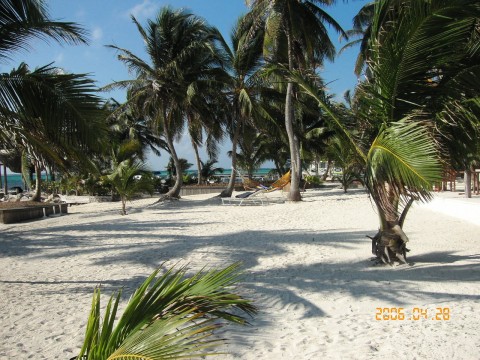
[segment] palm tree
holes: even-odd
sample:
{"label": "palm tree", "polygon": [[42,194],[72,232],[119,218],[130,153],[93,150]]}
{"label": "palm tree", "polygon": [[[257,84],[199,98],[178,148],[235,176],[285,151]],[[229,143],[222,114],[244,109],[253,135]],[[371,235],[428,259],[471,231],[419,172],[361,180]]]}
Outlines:
{"label": "palm tree", "polygon": [[101,319],[100,287],[95,290],[83,345],[78,356],[72,359],[106,360],[111,359],[172,359],[201,357],[214,354],[211,349],[222,344],[223,340],[210,338],[215,330],[223,326],[226,321],[243,325],[247,323],[243,315],[254,315],[257,311],[250,301],[234,293],[232,289],[239,279],[239,262],[220,270],[201,271],[186,279],[186,268],[170,269],[163,275],[159,275],[160,268],[153,272],[138,288],[128,302],[122,314],[117,314],[121,295],[121,291],[111,296]]}
{"label": "palm tree", "polygon": [[[262,164],[267,160],[267,156],[265,152],[265,148],[261,146],[263,137],[259,135],[256,129],[251,126],[246,125],[243,130],[241,138],[238,143],[240,151],[236,156],[240,168],[246,171],[250,180],[253,176],[253,172],[259,169]],[[232,156],[231,152],[227,153]]]}
{"label": "palm tree", "polygon": [[145,164],[138,160],[134,159],[128,159],[122,161],[115,166],[110,174],[105,177],[106,180],[120,196],[122,207],[122,215],[126,215],[126,202],[142,192],[148,192],[151,196],[154,190],[153,185],[153,178],[152,173],[145,168]]}
{"label": "palm tree", "polygon": [[4,116],[0,115],[2,122],[0,134],[6,149],[18,149],[27,153],[30,157],[35,167],[37,182],[36,193],[32,199],[40,201],[40,171],[49,164],[56,164],[62,169],[66,170],[73,161],[85,164],[85,152],[90,151],[97,151],[102,148],[102,136],[106,135],[104,123],[104,113],[101,108],[100,98],[95,94],[97,90],[92,80],[82,74],[71,74],[59,73],[57,68],[46,66],[30,71],[27,65],[22,63],[18,68],[14,69],[8,74],[1,75],[0,83],[6,84],[6,87],[0,86],[0,96],[4,99],[14,98],[20,101],[8,100],[11,109],[3,108]]}
{"label": "palm tree", "polygon": [[[355,99],[358,110],[356,115],[367,127],[363,135],[363,148],[342,125],[338,116],[322,102],[313,85],[296,74],[292,74],[304,90],[311,94],[328,113],[332,122],[343,136],[351,142],[366,164],[366,185],[377,207],[380,220],[380,229],[372,239],[372,251],[382,261],[390,263],[396,260],[405,261],[407,237],[403,230],[404,221],[412,203],[416,200],[428,201],[431,197],[432,184],[440,179],[442,167],[438,143],[449,144],[452,140],[437,131],[449,128],[437,120],[448,116],[450,127],[478,125],[478,120],[472,119],[472,109],[464,105],[478,102],[480,70],[479,59],[478,37],[478,20],[480,13],[478,1],[407,0],[403,1],[383,0],[375,3],[370,35],[368,42],[366,80],[360,84],[356,91]],[[453,104],[457,105],[455,114],[451,113]]]}
{"label": "palm tree", "polygon": [[[44,165],[55,163],[66,169],[71,161],[85,158],[81,155],[89,148],[100,146],[99,138],[104,132],[101,119],[100,100],[94,93],[96,89],[90,79],[85,75],[67,74],[49,65],[30,71],[27,65],[23,63],[9,73],[0,74],[0,139],[3,143],[1,147],[5,150],[20,149],[27,152],[36,165],[37,174]],[[34,38],[74,44],[86,43],[85,31],[74,23],[53,21],[49,17],[44,2],[37,0],[25,0],[21,1],[5,0],[0,3],[0,21],[2,28],[0,35],[0,61],[7,62],[13,52],[29,50],[29,41]],[[39,184],[37,184],[37,193],[34,198],[39,198]]]}
{"label": "palm tree", "polygon": [[[7,62],[13,52],[29,50],[29,42],[33,37],[45,40],[52,39],[58,42],[64,41],[71,44],[86,43],[85,31],[73,23],[52,21],[49,17],[44,2],[36,0],[25,0],[21,1],[5,0],[0,3],[0,21],[2,28],[0,35],[0,62]],[[0,74],[0,137],[4,139],[9,137],[4,133],[7,129],[11,130],[15,128],[10,119],[13,114],[24,114],[23,110],[27,105],[31,108],[39,108],[41,104],[36,99],[37,92],[27,92],[29,88],[36,87],[39,92],[40,81],[39,76],[55,75],[44,70],[52,68],[47,66],[30,74],[26,65],[22,65],[17,69],[7,74]],[[44,119],[48,130],[58,131],[58,116],[48,120]],[[43,89],[45,91],[50,90],[53,94],[53,89],[46,86],[54,86],[54,84],[46,82]]]}
{"label": "palm tree", "polygon": [[149,20],[144,29],[132,15],[132,19],[145,43],[147,53],[150,59],[150,64],[127,50],[114,46],[109,46],[120,52],[119,60],[125,63],[131,71],[137,75],[136,79],[123,81],[112,84],[108,88],[115,87],[128,88],[132,95],[129,101],[135,103],[137,108],[148,118],[164,139],[175,164],[177,175],[175,183],[171,190],[167,193],[165,197],[178,197],[182,183],[182,171],[173,141],[182,133],[187,112],[196,103],[188,102],[190,92],[197,90],[202,81],[209,81],[213,69],[220,61],[216,53],[216,41],[220,38],[217,30],[209,26],[201,19],[183,10],[174,11],[168,7],[164,7],[159,12],[154,21]]}
{"label": "palm tree", "polygon": [[207,179],[210,177],[214,176],[219,172],[223,172],[224,170],[223,168],[213,166],[217,163],[217,159],[213,158],[214,159],[210,159],[204,163],[202,161],[201,168],[202,168],[201,175],[202,178]]}
{"label": "palm tree", "polygon": [[252,125],[257,119],[268,117],[268,115],[261,103],[261,95],[265,90],[265,85],[261,75],[263,63],[262,48],[263,35],[262,31],[257,32],[251,37],[249,31],[250,24],[245,17],[240,17],[233,29],[231,35],[231,48],[225,44],[226,62],[230,74],[230,78],[227,84],[227,97],[231,108],[230,117],[227,122],[227,131],[232,142],[231,161],[232,172],[226,189],[221,192],[220,197],[230,197],[234,189],[236,175],[235,170],[237,166],[237,148],[241,133],[244,128],[248,123]]}
{"label": "palm tree", "polygon": [[155,133],[149,125],[146,118],[138,115],[140,113],[133,108],[133,104],[128,104],[123,105],[119,103],[115,99],[110,99],[105,105],[111,113],[107,120],[109,125],[111,141],[120,144],[126,144],[130,143],[136,157],[143,161],[146,160],[147,151],[152,152],[155,156],[160,156],[160,149],[168,151],[167,145],[163,139]]}
{"label": "palm tree", "polygon": [[[176,177],[178,173],[177,171],[177,167],[173,158],[171,157],[166,167],[166,169],[168,173],[171,178]],[[184,172],[192,167],[192,164],[187,161],[189,160],[182,158],[178,158],[178,163],[180,164],[181,174],[185,173]]]}
{"label": "palm tree", "polygon": [[[282,64],[290,71],[297,69],[316,69],[326,57],[332,60],[335,52],[334,47],[329,37],[325,22],[340,33],[345,34],[335,20],[317,5],[330,5],[333,0],[251,0],[246,2],[252,7],[248,16],[252,19],[253,26],[251,32],[255,32],[260,27],[265,28],[264,47],[264,53],[273,60]],[[298,137],[295,131],[296,127],[293,101],[294,93],[294,83],[288,80],[285,102],[285,125],[288,137],[291,162],[291,186],[288,200],[295,201],[301,201],[300,188],[301,165],[300,160],[300,149]]]}
{"label": "palm tree", "polygon": [[68,22],[61,22],[50,19],[44,1],[36,0],[3,0],[0,4],[0,22],[2,25],[2,29],[0,37],[0,61],[9,60],[12,53],[18,51],[27,51],[30,49],[29,42],[32,38],[36,38],[48,41],[50,39],[60,42],[64,42],[72,44],[86,43],[86,31],[74,23]]}

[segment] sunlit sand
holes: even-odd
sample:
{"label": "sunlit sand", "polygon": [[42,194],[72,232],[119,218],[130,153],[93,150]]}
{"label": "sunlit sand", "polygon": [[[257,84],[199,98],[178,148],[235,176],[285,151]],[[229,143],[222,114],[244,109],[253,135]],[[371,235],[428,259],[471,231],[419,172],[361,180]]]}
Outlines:
{"label": "sunlit sand", "polygon": [[[220,199],[211,195],[191,196],[161,206],[145,207],[155,199],[144,199],[130,203],[127,216],[119,216],[120,203],[87,204],[69,208],[70,214],[27,223],[0,226],[0,308],[0,359],[68,359],[76,355],[83,338],[93,287],[101,285],[106,299],[115,289],[124,288],[125,301],[137,285],[159,265],[189,264],[193,272],[205,266],[220,267],[239,260],[244,263],[245,275],[239,291],[254,300],[260,311],[248,327],[228,326],[224,336],[230,339],[229,344],[218,350],[229,352],[220,359],[368,359],[376,358],[416,359],[474,359],[480,352],[478,329],[480,322],[480,208],[477,199],[467,200],[456,194],[442,192],[432,204],[414,206],[407,218],[405,230],[410,239],[409,265],[392,267],[375,265],[370,259],[370,240],[364,236],[376,233],[378,222],[374,207],[363,191],[354,190],[345,195],[340,189],[306,191],[303,202],[253,206],[222,206]],[[270,196],[283,196],[278,192]]]}

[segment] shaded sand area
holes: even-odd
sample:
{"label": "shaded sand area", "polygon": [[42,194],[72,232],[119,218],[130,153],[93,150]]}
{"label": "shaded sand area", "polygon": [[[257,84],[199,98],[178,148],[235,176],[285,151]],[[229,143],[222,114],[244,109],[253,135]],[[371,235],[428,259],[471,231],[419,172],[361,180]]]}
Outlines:
{"label": "shaded sand area", "polygon": [[[480,222],[480,204],[475,198],[466,208],[458,195],[442,194],[432,204],[413,207],[407,219],[405,229],[410,238],[409,266],[374,266],[370,258],[370,241],[364,236],[375,234],[378,224],[376,214],[366,194],[357,190],[346,195],[335,189],[306,192],[303,202],[255,206],[222,206],[220,199],[209,196],[192,196],[154,208],[145,208],[153,199],[138,200],[129,204],[129,216],[119,216],[119,204],[89,204],[69,208],[70,215],[14,225],[0,225],[0,359],[68,359],[75,355],[82,340],[93,288],[100,283],[106,295],[123,286],[125,301],[136,286],[159,265],[190,264],[192,271],[207,266],[223,266],[242,260],[246,274],[239,291],[254,300],[260,311],[248,327],[228,326],[225,336],[231,339],[220,359],[476,359],[480,357]],[[376,320],[377,308],[404,308],[405,320]],[[414,319],[427,311],[427,318]]]}

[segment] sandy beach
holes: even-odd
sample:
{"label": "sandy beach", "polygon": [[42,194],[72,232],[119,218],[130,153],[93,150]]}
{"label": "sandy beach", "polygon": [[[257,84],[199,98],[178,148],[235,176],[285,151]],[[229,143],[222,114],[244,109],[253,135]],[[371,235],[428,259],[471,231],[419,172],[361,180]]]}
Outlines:
{"label": "sandy beach", "polygon": [[[222,206],[221,200],[210,195],[190,196],[155,207],[145,207],[155,199],[141,199],[128,204],[128,216],[120,216],[120,203],[89,204],[69,207],[70,214],[20,224],[0,225],[0,359],[68,359],[76,355],[82,341],[94,286],[101,285],[106,299],[115,289],[124,288],[124,303],[138,284],[160,265],[188,264],[192,271],[206,267],[222,267],[237,261],[243,261],[245,277],[238,290],[258,305],[259,313],[247,327],[228,326],[225,334],[231,341],[220,350],[230,353],[216,358],[226,359],[480,359],[480,198],[465,199],[456,193],[439,193],[431,204],[414,206],[407,217],[405,230],[410,239],[409,266],[375,266],[370,254],[371,244],[365,235],[374,235],[378,227],[377,214],[363,190],[353,190],[346,194],[338,189],[306,191],[302,203],[271,204],[264,206]],[[406,320],[375,320],[383,317],[385,308],[403,308]],[[269,196],[282,196],[279,192]]]}

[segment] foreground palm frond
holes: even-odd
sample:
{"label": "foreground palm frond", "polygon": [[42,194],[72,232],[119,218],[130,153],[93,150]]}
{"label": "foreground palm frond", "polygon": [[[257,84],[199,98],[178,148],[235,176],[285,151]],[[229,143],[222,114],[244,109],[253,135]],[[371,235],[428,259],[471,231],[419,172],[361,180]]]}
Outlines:
{"label": "foreground palm frond", "polygon": [[33,38],[38,38],[44,40],[52,39],[60,43],[64,42],[72,44],[86,43],[86,31],[74,23],[53,21],[49,18],[46,6],[44,1],[34,0],[2,0],[0,3],[0,22],[1,26],[0,43],[0,61],[9,60],[13,52],[21,50],[28,50],[29,46],[28,42]]}
{"label": "foreground palm frond", "polygon": [[233,312],[240,312],[253,316],[257,311],[250,301],[229,291],[240,278],[239,263],[236,263],[222,270],[201,271],[189,278],[185,277],[187,269],[183,267],[177,270],[172,268],[157,278],[160,269],[155,270],[134,293],[115,325],[121,292],[112,295],[107,305],[102,322],[100,311],[100,288],[95,290],[84,342],[79,355],[76,359],[100,360],[127,359],[178,359],[199,356],[214,355],[208,349],[222,344],[223,340],[212,337],[213,331],[223,325],[220,319],[241,324],[247,323],[244,317]]}

